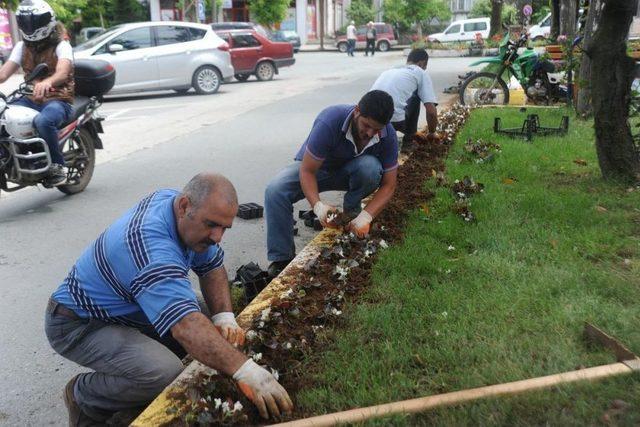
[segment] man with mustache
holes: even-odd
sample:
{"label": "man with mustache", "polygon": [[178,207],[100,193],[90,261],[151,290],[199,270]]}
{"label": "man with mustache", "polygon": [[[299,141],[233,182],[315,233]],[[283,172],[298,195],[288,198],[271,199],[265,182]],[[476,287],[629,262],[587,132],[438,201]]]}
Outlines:
{"label": "man with mustache", "polygon": [[[104,423],[115,412],[147,405],[184,370],[181,358],[189,353],[198,361],[234,378],[242,392],[255,403],[264,418],[292,410],[292,403],[287,393],[272,375],[235,348],[244,343],[244,332],[236,323],[232,310],[227,274],[223,264],[224,252],[219,245],[225,231],[231,227],[238,208],[236,191],[231,183],[221,175],[204,173],[194,176],[182,191],[160,190],[148,195],[109,227],[82,254],[65,280],[51,296],[45,315],[45,330],[52,348],[64,357],[95,371],[77,375],[68,382],[63,397],[69,412],[69,424],[74,426]],[[213,315],[210,319],[202,313],[188,276],[190,268],[197,274],[208,311]]]}
{"label": "man with mustache", "polygon": [[[295,157],[296,162],[281,171],[271,180],[265,192],[265,210],[267,225],[268,258],[271,263],[268,269],[270,276],[275,277],[295,256],[295,246],[293,236],[293,204],[305,197],[323,226],[328,226],[327,217],[335,208],[321,201],[319,193],[326,191],[346,191],[343,203],[344,213],[353,218],[346,228],[362,239],[368,234],[371,222],[383,209],[392,196],[396,187],[398,160],[398,144],[395,131],[390,122],[394,109],[393,98],[384,91],[374,90],[364,95],[357,105],[337,105],[326,108],[317,117],[309,135]],[[361,201],[374,191],[375,194],[363,210],[361,206]]]}

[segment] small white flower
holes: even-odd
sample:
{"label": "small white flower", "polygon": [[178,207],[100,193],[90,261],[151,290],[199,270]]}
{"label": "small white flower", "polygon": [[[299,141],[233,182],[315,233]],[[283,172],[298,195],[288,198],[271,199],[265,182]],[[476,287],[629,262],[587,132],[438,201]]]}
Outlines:
{"label": "small white flower", "polygon": [[228,415],[231,413],[231,409],[229,404],[226,400],[224,403],[223,401],[221,408],[223,415]]}
{"label": "small white flower", "polygon": [[445,274],[450,274],[451,272],[450,268],[449,270],[448,268],[445,272]]}
{"label": "small white flower", "polygon": [[293,289],[289,289],[285,291],[279,296],[284,299],[291,297],[293,293]]}
{"label": "small white flower", "polygon": [[441,313],[442,316],[446,318],[448,315],[447,311],[445,311]]}
{"label": "small white flower", "polygon": [[260,361],[262,358],[262,353],[257,353],[253,355],[252,354],[252,359],[256,362]]}
{"label": "small white flower", "polygon": [[214,405],[215,405],[214,409],[216,409],[216,410],[221,407],[222,403],[222,400],[219,398],[215,398],[214,401]]}
{"label": "small white flower", "polygon": [[456,249],[453,245],[449,245],[447,249],[449,251],[454,251]]}
{"label": "small white flower", "polygon": [[264,321],[260,321],[258,326],[260,327],[258,328],[264,328],[265,324],[265,322]]}
{"label": "small white flower", "polygon": [[246,333],[246,337],[245,335],[247,341],[253,341],[258,336],[257,332],[253,331],[254,330],[250,330]]}
{"label": "small white flower", "polygon": [[261,319],[262,321],[266,321],[269,320],[269,317],[271,309],[270,307],[266,308],[267,309],[262,310],[261,315]]}
{"label": "small white flower", "polygon": [[279,379],[279,375],[278,371],[272,368],[270,368],[271,372],[273,376],[276,380],[277,382]]}
{"label": "small white flower", "polygon": [[243,407],[243,405],[238,401],[236,401],[234,405],[232,413],[233,412],[237,412],[242,411]]}
{"label": "small white flower", "polygon": [[332,308],[331,313],[334,315],[338,316],[342,314],[342,311],[335,309],[337,308]]}
{"label": "small white flower", "polygon": [[289,342],[288,342],[284,344],[284,348],[287,349],[291,349],[293,347],[291,343]]}
{"label": "small white flower", "polygon": [[388,247],[388,243],[383,239],[381,239],[379,244],[383,249],[387,249]]}

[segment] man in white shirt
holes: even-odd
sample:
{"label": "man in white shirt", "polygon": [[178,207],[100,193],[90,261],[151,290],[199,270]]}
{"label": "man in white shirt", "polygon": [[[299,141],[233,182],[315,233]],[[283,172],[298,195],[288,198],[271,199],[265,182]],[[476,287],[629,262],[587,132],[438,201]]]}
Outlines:
{"label": "man in white shirt", "polygon": [[26,78],[39,63],[46,63],[49,71],[34,81],[33,94],[18,99],[14,104],[30,108],[39,112],[33,121],[39,135],[47,144],[51,158],[51,164],[47,177],[42,183],[46,186],[57,186],[66,183],[66,173],[63,168],[64,160],[58,141],[58,127],[68,120],[72,113],[72,105],[74,97],[73,58],[72,48],[68,41],[64,40],[63,27],[57,23],[53,9],[44,0],[23,0],[18,8],[16,15],[19,30],[24,40],[16,44],[8,60],[0,69],[0,83],[4,82],[22,67]]}
{"label": "man in white shirt", "polygon": [[355,22],[352,20],[346,30],[347,40],[347,53],[348,55],[353,57],[356,43],[357,36],[356,35],[356,31]]}
{"label": "man in white shirt", "polygon": [[408,56],[406,65],[383,72],[374,83],[370,90],[382,90],[390,94],[394,102],[394,113],[391,122],[395,130],[403,133],[402,147],[405,151],[409,146],[417,130],[421,101],[425,107],[429,134],[427,138],[434,138],[437,125],[437,100],[431,79],[426,70],[428,59],[428,55],[425,49],[413,49]]}

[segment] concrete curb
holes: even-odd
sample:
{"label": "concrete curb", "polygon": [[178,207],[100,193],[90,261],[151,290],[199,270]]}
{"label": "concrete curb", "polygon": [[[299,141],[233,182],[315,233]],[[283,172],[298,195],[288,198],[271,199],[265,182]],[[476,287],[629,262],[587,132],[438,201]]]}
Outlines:
{"label": "concrete curb", "polygon": [[[271,306],[273,300],[280,296],[284,291],[294,288],[297,284],[296,273],[303,269],[308,260],[317,258],[325,247],[330,247],[334,244],[336,237],[343,233],[339,230],[327,228],[319,232],[315,237],[277,277],[272,280],[236,318],[239,325],[246,331],[250,329],[253,319],[263,310]],[[176,414],[167,412],[174,405],[168,395],[185,390],[184,383],[195,376],[212,369],[194,359],[185,369],[129,426],[140,427],[163,425],[176,420]],[[443,110],[449,109],[457,100],[457,96],[451,95],[444,98],[440,105]],[[403,164],[408,157],[402,154],[398,163]]]}

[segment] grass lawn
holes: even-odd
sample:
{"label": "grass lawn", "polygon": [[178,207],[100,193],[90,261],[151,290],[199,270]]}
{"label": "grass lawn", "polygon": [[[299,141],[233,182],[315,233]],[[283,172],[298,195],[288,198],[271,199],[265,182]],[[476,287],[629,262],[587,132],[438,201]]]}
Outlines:
{"label": "grass lawn", "polygon": [[[324,351],[306,361],[315,386],[298,393],[298,405],[311,415],[518,380],[615,362],[614,356],[602,348],[588,346],[582,339],[583,321],[592,322],[620,340],[640,355],[640,190],[601,181],[596,158],[592,123],[572,119],[567,137],[536,138],[532,144],[492,134],[493,118],[499,114],[505,127],[520,126],[526,115],[515,109],[487,109],[474,111],[449,155],[446,174],[450,183],[467,175],[486,186],[483,193],[472,196],[470,208],[478,220],[469,224],[453,211],[454,197],[449,187],[438,187],[431,178],[424,184],[436,193],[427,215],[421,210],[412,213],[403,243],[382,253],[373,271],[373,285],[360,302],[345,309],[346,325],[328,337]],[[479,401],[411,416],[401,416],[375,421],[370,425],[593,425],[597,424],[640,425],[640,375],[631,375],[597,382],[561,387],[513,397]],[[468,137],[494,142],[503,148],[490,162],[476,163],[462,148]],[[563,110],[537,110],[543,126],[558,126]]]}

